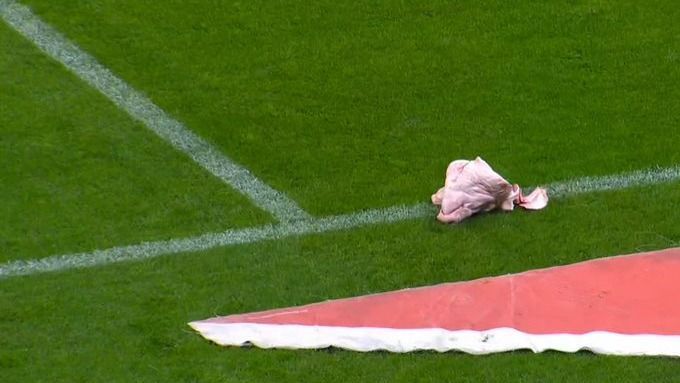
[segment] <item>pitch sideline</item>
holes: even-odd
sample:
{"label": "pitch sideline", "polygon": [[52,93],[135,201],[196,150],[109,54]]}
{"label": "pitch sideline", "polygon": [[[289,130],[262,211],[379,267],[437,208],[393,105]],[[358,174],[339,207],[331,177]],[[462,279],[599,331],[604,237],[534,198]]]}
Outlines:
{"label": "pitch sideline", "polygon": [[[348,214],[255,227],[229,230],[219,233],[208,233],[193,237],[151,242],[79,253],[52,256],[40,259],[10,261],[0,265],[0,279],[18,276],[60,271],[78,268],[83,268],[122,262],[147,259],[167,255],[207,250],[219,247],[232,246],[297,236],[343,230],[370,225],[389,223],[424,217],[435,214],[435,208],[429,204],[421,203],[409,206],[398,206],[382,209],[374,209]],[[563,198],[591,192],[618,190],[627,188],[660,184],[680,180],[680,166],[665,168],[657,168],[601,177],[587,177],[551,184],[546,187],[553,198]]]}

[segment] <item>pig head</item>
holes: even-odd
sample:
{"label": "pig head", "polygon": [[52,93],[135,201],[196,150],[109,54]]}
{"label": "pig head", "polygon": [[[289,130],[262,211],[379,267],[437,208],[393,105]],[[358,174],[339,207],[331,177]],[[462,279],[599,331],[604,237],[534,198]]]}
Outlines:
{"label": "pig head", "polygon": [[524,196],[518,184],[511,184],[498,174],[482,158],[478,157],[474,160],[457,160],[450,163],[446,172],[445,186],[441,188],[431,197],[433,204],[441,207],[437,217],[439,221],[447,223],[458,223],[476,213],[499,209],[511,212],[516,204],[526,209],[535,210],[542,209],[547,205],[548,199],[546,190],[542,188],[536,188],[531,194]]}

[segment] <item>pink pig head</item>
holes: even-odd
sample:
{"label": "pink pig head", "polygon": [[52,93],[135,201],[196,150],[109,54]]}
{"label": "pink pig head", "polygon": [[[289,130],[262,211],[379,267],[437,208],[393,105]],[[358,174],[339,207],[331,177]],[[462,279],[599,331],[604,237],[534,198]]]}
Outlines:
{"label": "pink pig head", "polygon": [[432,203],[441,207],[436,219],[448,223],[458,223],[476,213],[489,211],[497,208],[508,211],[513,210],[515,203],[528,209],[540,209],[546,206],[548,199],[546,191],[542,188],[538,188],[528,196],[523,196],[518,185],[512,185],[497,173],[481,158],[477,157],[474,161],[462,160],[457,160],[450,163],[446,172],[445,185],[431,196]]}

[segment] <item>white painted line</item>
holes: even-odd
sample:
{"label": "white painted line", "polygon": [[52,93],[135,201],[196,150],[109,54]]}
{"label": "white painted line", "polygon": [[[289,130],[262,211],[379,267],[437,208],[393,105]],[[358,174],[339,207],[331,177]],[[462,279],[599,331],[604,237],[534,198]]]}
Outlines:
{"label": "white painted line", "polygon": [[[306,221],[300,221],[242,229],[230,230],[220,233],[211,233],[189,238],[144,243],[136,245],[117,247],[90,252],[55,256],[40,259],[11,261],[0,265],[0,279],[24,275],[29,275],[47,272],[89,267],[127,261],[138,260],[173,254],[202,251],[220,247],[274,240],[294,236],[343,230],[369,225],[396,222],[436,215],[436,208],[426,202],[410,206],[397,206],[384,209],[373,209],[345,215],[332,216]],[[680,180],[680,167],[653,169],[602,177],[589,177],[548,185],[548,189],[553,192],[552,198],[563,198],[585,193],[621,189],[639,186],[647,186]]]}
{"label": "white painted line", "polygon": [[372,224],[395,222],[423,216],[434,212],[429,205],[424,204],[407,207],[399,206],[385,209],[370,210],[347,215],[334,216],[312,220],[303,220],[286,223],[242,229],[228,230],[221,233],[210,233],[190,238],[151,242],[134,245],[110,248],[91,252],[61,255],[38,259],[13,261],[0,265],[0,279],[16,276],[94,266],[127,261],[154,258],[162,255],[201,251],[219,247],[279,239],[287,237],[346,229]]}
{"label": "white painted line", "polygon": [[680,179],[680,166],[665,168],[657,167],[652,169],[640,170],[624,174],[612,175],[597,177],[585,177],[565,182],[555,183],[548,186],[548,190],[551,197],[559,198],[598,191],[617,190],[637,186],[652,185],[676,181]]}
{"label": "white painted line", "polygon": [[255,205],[269,212],[280,221],[284,222],[312,218],[289,198],[261,181],[247,170],[224,155],[206,141],[187,129],[183,124],[169,116],[149,99],[116,76],[109,70],[97,62],[95,58],[86,53],[32,13],[30,9],[12,0],[0,0],[0,16],[8,24],[52,58],[61,63],[81,79],[99,91],[121,109],[140,122],[178,150],[184,153],[205,169],[251,199]]}

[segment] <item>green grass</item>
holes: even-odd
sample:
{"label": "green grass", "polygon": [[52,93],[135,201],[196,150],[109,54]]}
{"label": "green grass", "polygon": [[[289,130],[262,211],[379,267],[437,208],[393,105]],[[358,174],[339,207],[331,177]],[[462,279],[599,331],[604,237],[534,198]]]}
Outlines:
{"label": "green grass", "polygon": [[0,261],[21,258],[33,258],[69,252],[85,251],[155,239],[164,239],[268,222],[268,215],[253,208],[244,197],[230,190],[218,180],[135,122],[93,90],[46,57],[4,24],[0,22],[0,67],[10,69],[0,71],[0,214]]}
{"label": "green grass", "polygon": [[[1,283],[0,333],[11,335],[0,338],[0,363],[7,381],[86,381],[315,382],[373,381],[379,382],[506,381],[676,381],[680,376],[674,359],[597,356],[586,352],[576,354],[515,352],[488,356],[471,356],[458,353],[440,354],[425,352],[403,355],[378,352],[365,354],[338,350],[306,351],[283,351],[237,348],[223,348],[208,343],[191,331],[185,322],[215,315],[297,305],[328,299],[519,271],[633,251],[673,246],[671,238],[680,239],[679,214],[670,215],[661,203],[642,210],[635,206],[640,192],[664,202],[680,199],[677,185],[619,192],[555,202],[549,209],[537,214],[496,214],[480,217],[457,227],[443,227],[429,219],[284,240],[155,259],[151,261],[11,279]],[[520,240],[532,232],[530,241]]]}
{"label": "green grass", "polygon": [[680,39],[680,11],[673,1],[575,1],[571,2],[437,1],[323,1],[311,3],[291,1],[255,1],[233,2],[168,0],[164,2],[47,0],[28,0],[38,12],[133,85],[148,93],[161,107],[213,142],[275,187],[285,191],[315,214],[326,214],[418,201],[438,186],[449,159],[482,155],[514,181],[530,184],[680,162],[680,105]]}
{"label": "green grass", "polygon": [[[316,215],[428,200],[450,160],[481,155],[510,180],[531,184],[680,163],[680,87],[679,11],[672,1],[472,2],[262,2],[89,0],[27,0],[37,13],[168,112]],[[442,226],[430,218],[158,258],[145,261],[0,280],[0,382],[354,382],[596,381],[601,382],[678,381],[676,359],[598,356],[584,351],[578,354],[514,352],[479,357],[456,353],[358,353],[339,350],[296,351],[217,347],[191,331],[186,322],[213,316],[297,305],[323,300],[521,271],[625,253],[680,246],[679,183],[553,200],[545,212],[484,215],[457,226]],[[138,124],[0,22],[0,258],[0,262],[170,238],[266,223],[270,218]]]}

